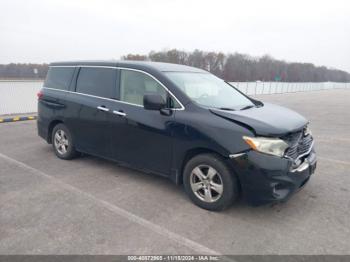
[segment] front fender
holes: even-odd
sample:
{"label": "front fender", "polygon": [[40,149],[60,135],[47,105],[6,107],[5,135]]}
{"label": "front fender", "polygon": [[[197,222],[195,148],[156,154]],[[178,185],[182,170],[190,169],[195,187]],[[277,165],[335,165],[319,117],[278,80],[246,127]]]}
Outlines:
{"label": "front fender", "polygon": [[175,115],[175,121],[172,128],[173,144],[173,156],[172,173],[181,173],[187,153],[190,151],[196,151],[200,152],[204,151],[217,153],[218,154],[225,158],[229,158],[229,155],[249,150],[249,147],[242,138],[245,135],[251,136],[254,134],[246,128],[237,124],[214,115],[209,112],[191,112],[177,111]]}

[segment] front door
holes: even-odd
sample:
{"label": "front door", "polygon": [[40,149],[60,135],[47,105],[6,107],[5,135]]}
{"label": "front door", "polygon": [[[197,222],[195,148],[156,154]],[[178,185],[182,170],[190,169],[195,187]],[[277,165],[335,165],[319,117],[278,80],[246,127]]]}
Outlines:
{"label": "front door", "polygon": [[135,168],[145,169],[159,174],[169,175],[171,167],[173,142],[172,135],[172,126],[174,119],[174,115],[170,109],[168,114],[163,114],[159,111],[144,110],[143,105],[143,96],[147,93],[158,93],[166,98],[168,93],[160,83],[150,76],[142,72],[131,70],[123,69],[120,73],[119,101],[114,103],[110,115],[111,139],[112,151],[114,158]]}

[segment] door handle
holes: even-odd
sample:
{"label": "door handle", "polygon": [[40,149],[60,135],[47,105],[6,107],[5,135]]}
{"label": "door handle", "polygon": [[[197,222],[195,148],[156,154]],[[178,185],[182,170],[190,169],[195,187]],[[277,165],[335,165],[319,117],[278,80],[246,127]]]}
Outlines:
{"label": "door handle", "polygon": [[118,111],[114,110],[113,113],[119,116],[125,117],[126,115],[127,114],[121,111]]}
{"label": "door handle", "polygon": [[104,106],[99,106],[96,108],[102,111],[108,112],[110,110]]}

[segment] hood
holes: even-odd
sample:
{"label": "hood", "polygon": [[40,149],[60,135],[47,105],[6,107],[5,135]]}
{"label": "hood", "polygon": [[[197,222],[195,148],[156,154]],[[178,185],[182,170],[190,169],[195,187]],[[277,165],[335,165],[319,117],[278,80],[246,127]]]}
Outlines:
{"label": "hood", "polygon": [[266,103],[260,107],[256,107],[244,110],[238,111],[230,111],[215,109],[209,109],[212,113],[218,116],[237,123],[250,128],[254,130],[257,135],[266,136],[281,136],[287,133],[294,132],[299,130],[303,128],[308,122],[304,117],[294,111],[291,110],[284,107]]}

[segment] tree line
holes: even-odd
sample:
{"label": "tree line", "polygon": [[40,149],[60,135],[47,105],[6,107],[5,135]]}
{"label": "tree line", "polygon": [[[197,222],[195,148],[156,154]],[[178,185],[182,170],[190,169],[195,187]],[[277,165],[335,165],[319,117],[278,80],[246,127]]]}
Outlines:
{"label": "tree line", "polygon": [[175,49],[163,51],[151,51],[148,55],[132,54],[127,54],[121,58],[125,60],[143,60],[174,63],[192,66],[204,69],[228,81],[273,81],[296,82],[325,82],[329,81],[336,82],[350,82],[350,73],[336,69],[330,69],[324,66],[316,66],[311,63],[302,63],[288,62],[275,59],[269,55],[265,55],[260,57],[255,57],[245,54],[236,53],[232,54],[225,54],[221,52],[207,52],[199,50],[195,50],[192,52],[187,52]]}
{"label": "tree line", "polygon": [[[350,73],[336,69],[331,69],[324,66],[316,66],[311,63],[302,63],[288,62],[275,59],[269,55],[265,55],[260,57],[255,57],[245,54],[236,53],[230,54],[225,54],[221,52],[209,52],[198,50],[190,52],[174,49],[170,50],[158,51],[151,51],[148,55],[136,54],[128,54],[122,57],[123,60],[152,61],[174,63],[192,66],[204,69],[227,81],[273,81],[296,82],[350,82]],[[0,65],[0,79],[44,79],[48,70],[48,64],[30,64],[10,63],[12,64]]]}
{"label": "tree line", "polygon": [[48,69],[48,64],[36,64],[16,63],[12,63],[10,64],[0,64],[0,79],[44,79],[46,76]]}

